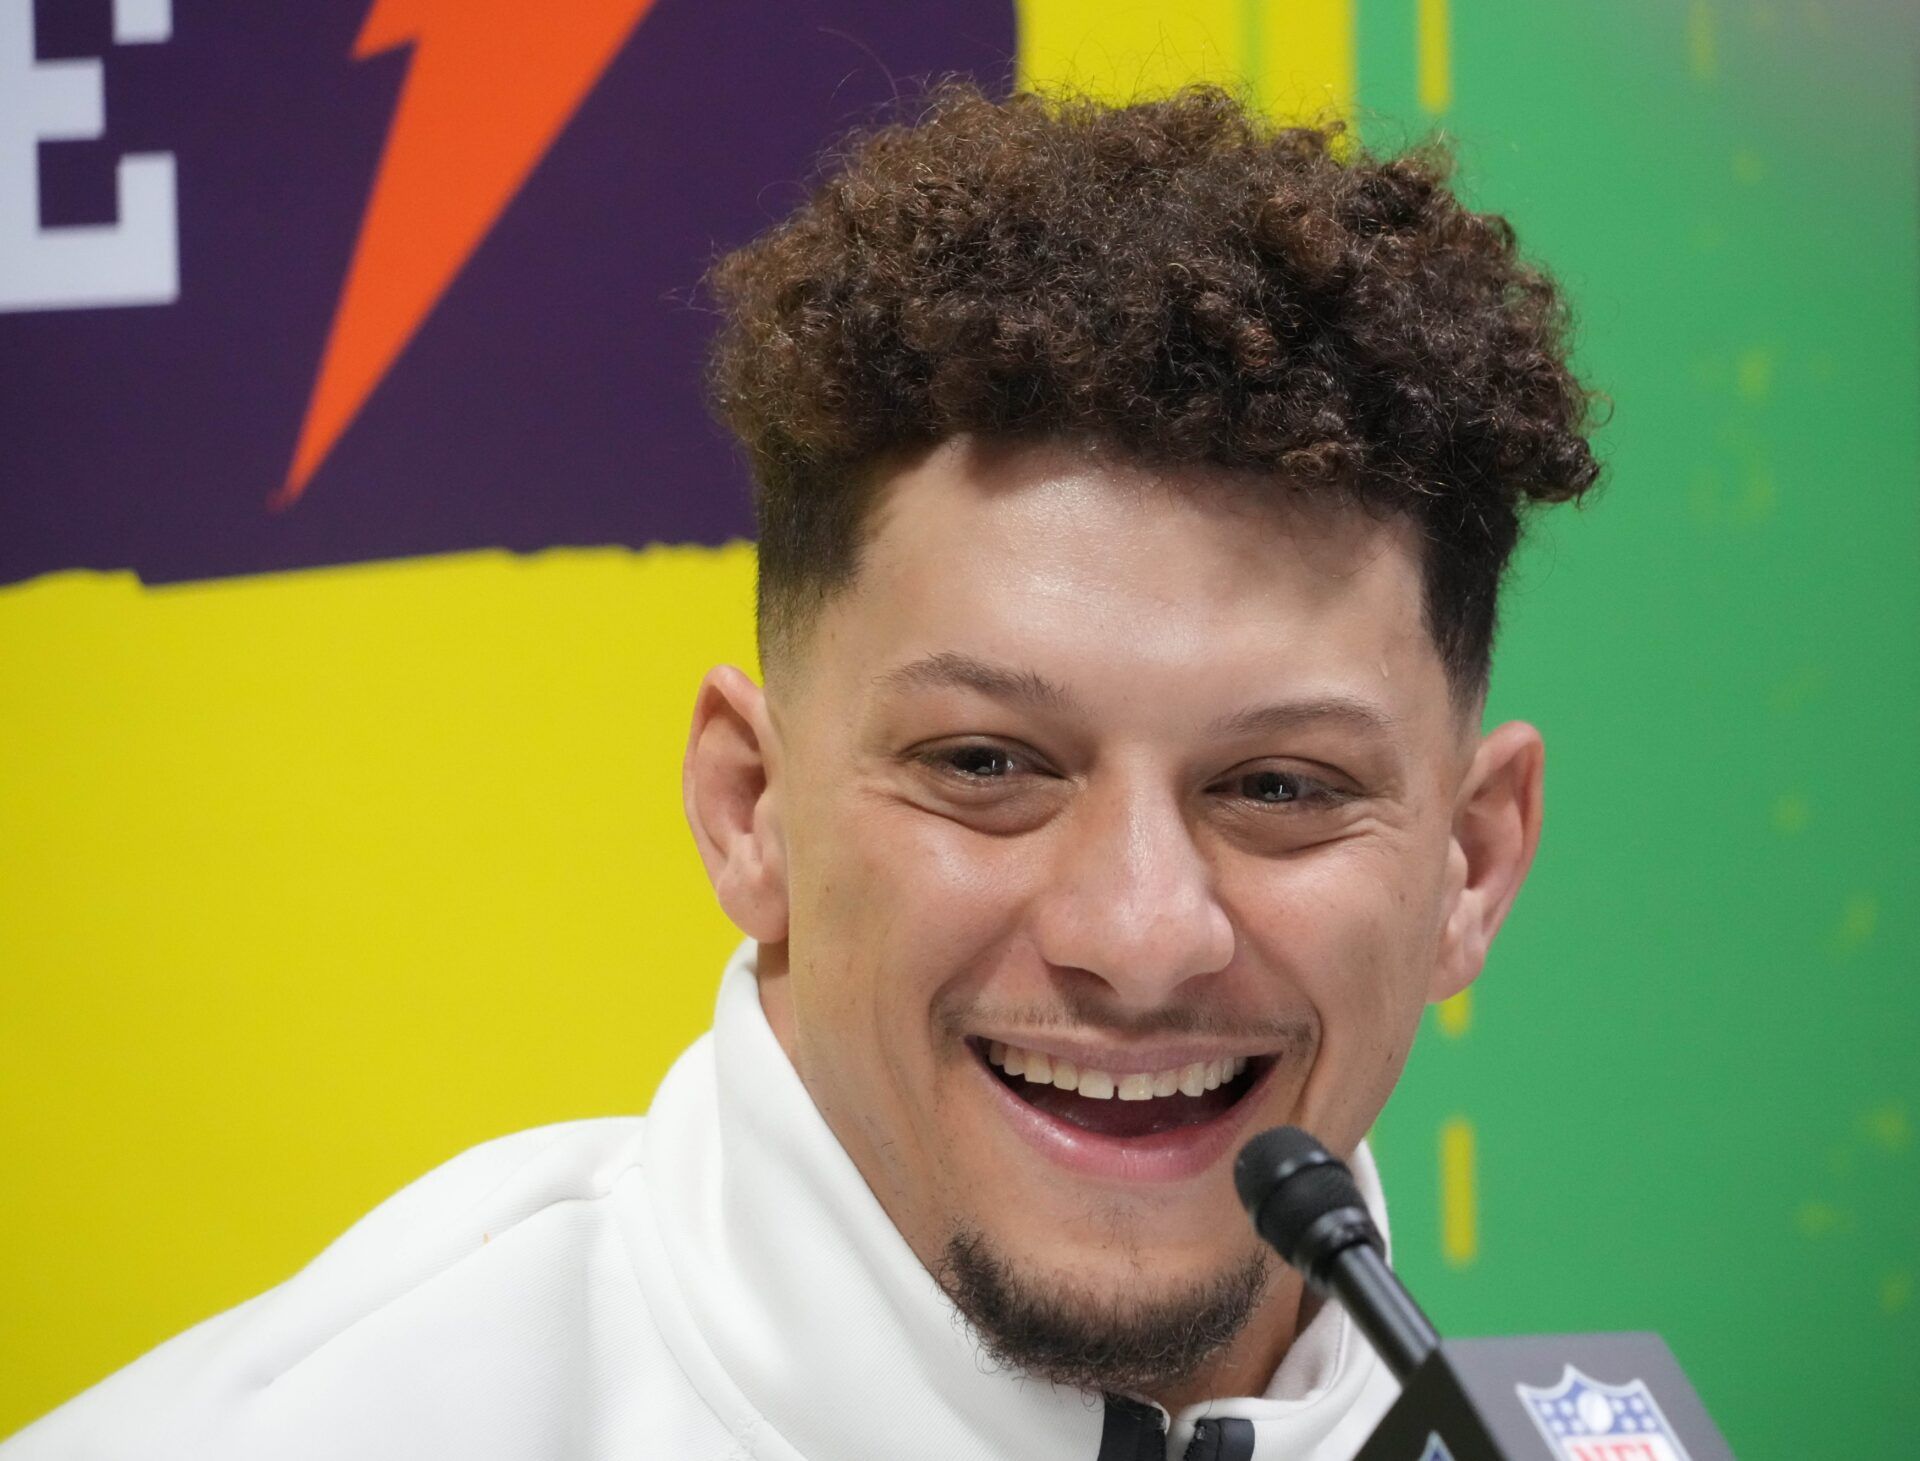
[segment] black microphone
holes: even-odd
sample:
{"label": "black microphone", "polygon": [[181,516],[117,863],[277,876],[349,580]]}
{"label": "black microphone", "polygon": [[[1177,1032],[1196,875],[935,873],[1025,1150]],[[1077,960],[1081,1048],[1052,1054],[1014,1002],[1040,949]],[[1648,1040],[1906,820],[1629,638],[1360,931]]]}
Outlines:
{"label": "black microphone", "polygon": [[1405,1461],[1414,1456],[1458,1461],[1733,1461],[1732,1454],[1666,1345],[1654,1334],[1593,1334],[1442,1340],[1385,1261],[1384,1244],[1349,1168],[1298,1127],[1265,1131],[1248,1142],[1235,1161],[1235,1186],[1260,1235],[1321,1294],[1336,1299],[1404,1388],[1354,1461]]}
{"label": "black microphone", "polygon": [[1372,1221],[1350,1169],[1307,1132],[1292,1126],[1268,1129],[1245,1144],[1235,1163],[1235,1185],[1260,1235],[1321,1294],[1336,1297],[1397,1379],[1404,1382],[1440,1344],[1436,1330],[1386,1263],[1383,1239]]}

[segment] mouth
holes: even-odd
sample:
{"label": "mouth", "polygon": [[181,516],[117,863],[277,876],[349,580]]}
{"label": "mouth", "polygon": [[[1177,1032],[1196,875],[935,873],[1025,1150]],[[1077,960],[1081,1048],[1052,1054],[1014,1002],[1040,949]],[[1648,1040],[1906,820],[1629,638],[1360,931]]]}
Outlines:
{"label": "mouth", "polygon": [[1200,1174],[1221,1158],[1250,1114],[1279,1059],[1272,1055],[1221,1055],[1148,1070],[1110,1070],[1086,1066],[1055,1055],[976,1037],[967,1042],[999,1105],[1018,1131],[1050,1158],[1086,1175],[1132,1181],[1177,1179]]}

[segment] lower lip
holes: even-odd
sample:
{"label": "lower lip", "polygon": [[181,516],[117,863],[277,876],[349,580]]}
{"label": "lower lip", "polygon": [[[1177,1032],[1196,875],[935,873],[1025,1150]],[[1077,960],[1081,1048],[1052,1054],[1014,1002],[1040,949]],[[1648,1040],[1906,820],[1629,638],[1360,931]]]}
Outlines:
{"label": "lower lip", "polygon": [[1271,1063],[1235,1105],[1211,1121],[1141,1137],[1117,1138],[1088,1130],[1058,1119],[1021,1100],[989,1068],[976,1052],[970,1052],[972,1065],[1011,1126],[1043,1156],[1078,1175],[1120,1183],[1164,1183],[1192,1179],[1210,1170],[1230,1149],[1259,1101],[1279,1062]]}

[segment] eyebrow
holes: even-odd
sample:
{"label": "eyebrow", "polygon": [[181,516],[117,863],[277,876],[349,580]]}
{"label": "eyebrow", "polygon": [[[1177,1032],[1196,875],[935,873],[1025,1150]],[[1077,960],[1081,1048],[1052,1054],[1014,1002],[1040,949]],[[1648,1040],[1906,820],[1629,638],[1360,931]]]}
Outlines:
{"label": "eyebrow", "polygon": [[[876,677],[876,684],[897,689],[967,688],[997,699],[1057,711],[1072,711],[1076,705],[1069,691],[1038,672],[1001,666],[958,652],[938,652],[896,667]],[[1230,713],[1213,721],[1207,733],[1219,738],[1288,732],[1316,725],[1333,724],[1385,739],[1400,728],[1398,717],[1372,701],[1344,695],[1333,694],[1257,706]]]}
{"label": "eyebrow", "polygon": [[1380,738],[1390,737],[1401,726],[1398,718],[1382,706],[1367,700],[1335,694],[1253,707],[1228,714],[1209,725],[1209,734],[1219,737],[1281,733],[1322,724],[1336,725]]}
{"label": "eyebrow", "polygon": [[1035,671],[999,666],[958,652],[941,652],[901,665],[876,677],[876,684],[898,689],[957,688],[971,689],[997,699],[1058,711],[1073,709],[1074,701],[1064,688]]}

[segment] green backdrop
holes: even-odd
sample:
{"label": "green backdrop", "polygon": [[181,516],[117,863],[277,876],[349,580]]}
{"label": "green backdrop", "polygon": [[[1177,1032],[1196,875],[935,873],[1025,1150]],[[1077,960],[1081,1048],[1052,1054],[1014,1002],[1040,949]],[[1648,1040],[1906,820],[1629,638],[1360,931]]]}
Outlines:
{"label": "green backdrop", "polygon": [[[1473,197],[1512,214],[1527,248],[1552,264],[1578,302],[1582,360],[1615,405],[1601,440],[1610,482],[1589,508],[1543,520],[1510,589],[1491,714],[1534,719],[1550,745],[1544,855],[1456,1036],[1429,1028],[1379,1134],[1408,1275],[1443,1328],[1460,1332],[1652,1327],[1665,1333],[1746,1461],[1920,1456],[1920,924],[1914,908],[1920,741],[1920,319],[1917,315],[1915,17],[1895,5],[1634,4],[1461,4],[1453,10],[1451,132]],[[1358,93],[1375,135],[1418,113],[1413,4],[1361,4]],[[1440,1128],[1456,1116],[1471,1121],[1479,1181],[1477,1256],[1450,1264],[1440,1244]]]}

